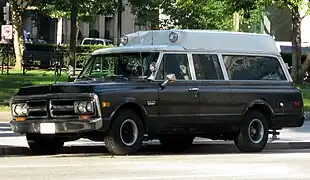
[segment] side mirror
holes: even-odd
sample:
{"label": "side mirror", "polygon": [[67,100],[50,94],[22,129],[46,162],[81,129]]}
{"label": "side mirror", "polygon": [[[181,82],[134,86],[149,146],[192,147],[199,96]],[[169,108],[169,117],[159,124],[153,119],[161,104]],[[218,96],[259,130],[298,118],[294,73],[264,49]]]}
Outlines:
{"label": "side mirror", "polygon": [[176,78],[175,74],[170,74],[166,76],[167,80],[161,84],[161,87],[164,88],[169,82],[173,82],[176,81]]}

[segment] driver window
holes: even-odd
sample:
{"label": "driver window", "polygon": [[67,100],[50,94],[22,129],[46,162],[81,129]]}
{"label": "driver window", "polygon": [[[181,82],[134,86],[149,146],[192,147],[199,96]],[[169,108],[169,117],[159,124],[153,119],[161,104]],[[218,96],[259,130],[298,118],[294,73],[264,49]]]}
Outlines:
{"label": "driver window", "polygon": [[177,80],[191,80],[192,77],[191,77],[188,59],[187,54],[164,54],[163,58],[156,77],[156,80],[163,80],[167,79],[165,77],[169,74],[175,74]]}

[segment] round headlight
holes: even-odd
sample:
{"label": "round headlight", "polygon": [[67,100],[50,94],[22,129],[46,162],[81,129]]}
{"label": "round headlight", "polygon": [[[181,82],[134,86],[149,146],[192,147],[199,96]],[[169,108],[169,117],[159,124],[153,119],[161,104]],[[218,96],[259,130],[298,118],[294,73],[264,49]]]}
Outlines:
{"label": "round headlight", "polygon": [[86,110],[89,112],[92,112],[93,110],[93,106],[91,102],[88,102],[86,106]]}
{"label": "round headlight", "polygon": [[81,113],[86,112],[86,103],[84,102],[82,102],[78,104],[78,108],[77,108],[79,112],[83,112]]}
{"label": "round headlight", "polygon": [[27,109],[27,105],[25,104],[17,104],[13,110],[16,116],[17,115],[18,116],[23,115],[27,115],[28,111]]}

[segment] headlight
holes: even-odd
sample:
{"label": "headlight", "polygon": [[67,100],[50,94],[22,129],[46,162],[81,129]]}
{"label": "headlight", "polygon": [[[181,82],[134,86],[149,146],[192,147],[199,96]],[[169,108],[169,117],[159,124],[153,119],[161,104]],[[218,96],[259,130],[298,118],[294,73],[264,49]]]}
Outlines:
{"label": "headlight", "polygon": [[94,106],[93,101],[76,101],[74,104],[74,109],[76,114],[90,114],[94,113]]}
{"label": "headlight", "polygon": [[27,104],[25,103],[22,103],[18,104],[13,104],[12,107],[12,112],[13,116],[26,116],[28,115],[28,111]]}

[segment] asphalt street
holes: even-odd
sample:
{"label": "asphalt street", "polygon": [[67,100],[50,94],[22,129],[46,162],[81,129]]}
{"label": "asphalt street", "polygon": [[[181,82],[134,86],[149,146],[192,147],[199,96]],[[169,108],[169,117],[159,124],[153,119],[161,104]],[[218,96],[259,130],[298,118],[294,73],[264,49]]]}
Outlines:
{"label": "asphalt street", "polygon": [[18,157],[10,157],[0,158],[1,179],[15,180],[26,179],[68,179],[77,180],[81,179],[88,180],[102,179],[109,180],[168,180],[180,179],[178,180],[192,179],[203,180],[207,179],[228,180],[226,179],[243,180],[253,179],[258,180],[284,180],[293,179],[306,180],[310,179],[310,170],[307,168],[310,164],[310,150],[305,151],[277,151],[268,153],[250,154],[223,154],[201,155],[163,155],[141,156],[114,156],[116,157],[97,155],[69,155]]}

